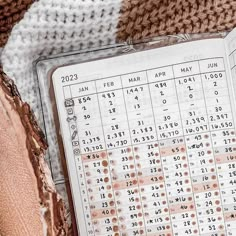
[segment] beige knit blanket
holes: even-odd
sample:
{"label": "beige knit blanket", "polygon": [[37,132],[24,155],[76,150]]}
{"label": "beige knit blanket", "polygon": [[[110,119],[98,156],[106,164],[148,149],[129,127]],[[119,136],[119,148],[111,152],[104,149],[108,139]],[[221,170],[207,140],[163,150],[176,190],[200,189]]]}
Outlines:
{"label": "beige knit blanket", "polygon": [[[223,31],[231,29],[236,25],[236,0],[123,0],[119,12],[119,20],[117,23],[117,41],[123,41],[129,39],[138,39],[160,35],[184,33],[198,33]],[[21,20],[25,12],[34,1],[32,0],[0,0],[0,46],[3,46],[7,41],[7,39],[14,24]]]}

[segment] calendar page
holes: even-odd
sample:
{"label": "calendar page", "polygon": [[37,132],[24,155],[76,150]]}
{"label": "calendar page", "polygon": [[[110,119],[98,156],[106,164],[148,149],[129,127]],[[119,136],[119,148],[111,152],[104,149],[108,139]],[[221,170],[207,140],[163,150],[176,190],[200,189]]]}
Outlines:
{"label": "calendar page", "polygon": [[224,39],[209,39],[161,48],[148,50],[84,63],[59,67],[53,72],[52,77],[60,125],[60,130],[63,140],[78,230],[81,236],[183,236],[187,235],[218,236],[236,236],[236,163],[235,106],[231,74],[225,48]]}

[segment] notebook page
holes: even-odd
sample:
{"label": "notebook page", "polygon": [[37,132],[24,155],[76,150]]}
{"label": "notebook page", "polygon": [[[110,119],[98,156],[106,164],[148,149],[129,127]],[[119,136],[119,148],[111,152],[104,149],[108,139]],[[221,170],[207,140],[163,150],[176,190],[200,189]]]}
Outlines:
{"label": "notebook page", "polygon": [[52,76],[63,141],[67,162],[77,222],[81,236],[130,236],[134,235],[161,236],[171,236],[198,235],[211,236],[236,235],[235,212],[236,174],[235,115],[234,106],[231,102],[232,88],[223,39],[209,39],[156,49],[85,63],[61,67],[55,70]]}

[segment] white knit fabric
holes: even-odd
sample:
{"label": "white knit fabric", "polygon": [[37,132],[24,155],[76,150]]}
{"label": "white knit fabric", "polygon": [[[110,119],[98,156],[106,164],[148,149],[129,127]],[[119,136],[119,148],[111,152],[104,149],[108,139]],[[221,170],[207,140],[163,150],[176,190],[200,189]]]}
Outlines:
{"label": "white knit fabric", "polygon": [[14,27],[9,39],[2,53],[1,58],[4,70],[16,83],[23,99],[29,103],[37,116],[38,112],[37,100],[35,92],[35,85],[33,77],[32,62],[37,59],[40,55],[48,55],[53,53],[68,52],[68,51],[82,49],[115,43],[116,29],[121,4],[121,0],[41,0],[34,3],[25,15],[23,19]]}

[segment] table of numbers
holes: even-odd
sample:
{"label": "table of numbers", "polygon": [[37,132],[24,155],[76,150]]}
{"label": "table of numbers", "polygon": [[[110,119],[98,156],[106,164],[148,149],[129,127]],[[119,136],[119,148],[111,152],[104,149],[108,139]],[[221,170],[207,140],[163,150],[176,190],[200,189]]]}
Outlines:
{"label": "table of numbers", "polygon": [[76,162],[77,174],[77,180],[83,205],[81,212],[85,222],[88,236],[182,236],[188,235],[217,236],[236,235],[236,148],[235,127],[228,83],[226,76],[223,57],[193,61],[124,74],[93,80],[86,82],[77,82],[63,87],[64,98],[64,108],[67,114],[66,120],[71,136],[71,144]]}

